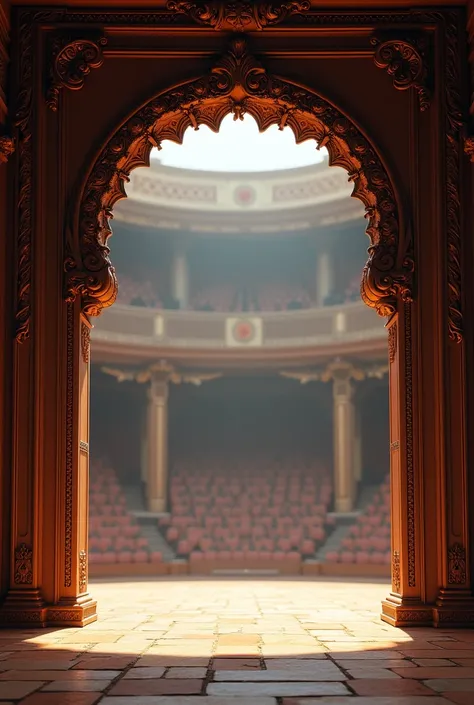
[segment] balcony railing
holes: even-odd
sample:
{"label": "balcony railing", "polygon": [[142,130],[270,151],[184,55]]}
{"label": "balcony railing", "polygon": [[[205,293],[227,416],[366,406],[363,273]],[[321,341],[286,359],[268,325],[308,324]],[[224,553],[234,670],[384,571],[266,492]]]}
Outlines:
{"label": "balcony railing", "polygon": [[101,342],[165,349],[228,350],[265,348],[271,350],[321,346],[380,340],[386,337],[383,320],[361,302],[343,305],[282,312],[232,313],[162,310],[120,305],[116,304],[93,321],[92,339]]}

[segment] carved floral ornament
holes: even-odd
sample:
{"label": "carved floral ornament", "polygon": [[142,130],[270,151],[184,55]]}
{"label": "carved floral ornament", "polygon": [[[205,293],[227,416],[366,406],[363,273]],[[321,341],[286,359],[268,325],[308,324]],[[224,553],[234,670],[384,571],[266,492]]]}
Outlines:
{"label": "carved floral ornament", "polygon": [[62,37],[56,37],[52,45],[52,62],[50,80],[46,96],[47,105],[52,111],[57,111],[60,91],[63,87],[72,90],[79,90],[83,87],[85,78],[92,69],[99,68],[103,63],[102,47],[106,45],[107,40],[104,36],[94,40],[90,39],[66,39]]}
{"label": "carved floral ornament", "polygon": [[393,80],[394,87],[398,90],[405,90],[413,88],[418,94],[420,110],[424,111],[430,106],[431,93],[428,86],[428,70],[426,58],[427,48],[427,38],[420,34],[415,37],[405,38],[384,38],[377,36],[372,37],[371,43],[375,48],[374,61],[376,66],[386,70]]}
{"label": "carved floral ornament", "polygon": [[181,143],[186,129],[206,125],[217,132],[223,118],[231,112],[237,121],[246,113],[252,114],[262,132],[274,123],[282,129],[287,125],[292,128],[297,143],[312,138],[329,152],[329,164],[345,168],[354,187],[352,195],[364,203],[368,222],[366,231],[370,241],[368,260],[364,268],[361,295],[366,304],[375,309],[384,317],[395,313],[398,297],[407,302],[411,301],[414,264],[411,251],[399,252],[399,217],[396,197],[388,175],[377,153],[356,126],[330,102],[313,92],[268,73],[249,52],[244,38],[235,38],[227,53],[218,60],[206,76],[183,84],[155,97],[127,120],[108,142],[90,171],[82,190],[76,222],[72,224],[65,263],[67,300],[71,302],[80,295],[84,314],[96,316],[115,301],[117,290],[115,271],[109,258],[108,238],[112,234],[109,222],[114,204],[126,196],[124,185],[132,169],[149,165],[150,150],[166,139]]}
{"label": "carved floral ornament", "polygon": [[271,3],[238,1],[234,2],[217,1],[209,2],[184,2],[169,0],[167,4],[167,9],[173,12],[186,15],[199,24],[209,26],[216,30],[249,31],[261,30],[269,26],[280,24],[292,15],[305,13],[311,9],[311,2],[307,0],[300,2],[275,2]]}

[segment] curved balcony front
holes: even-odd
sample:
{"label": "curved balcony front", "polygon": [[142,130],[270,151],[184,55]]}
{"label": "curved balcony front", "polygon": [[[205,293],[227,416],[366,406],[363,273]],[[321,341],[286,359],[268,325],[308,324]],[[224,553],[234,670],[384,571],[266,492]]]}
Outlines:
{"label": "curved balcony front", "polygon": [[93,321],[92,346],[93,357],[128,356],[145,359],[161,357],[192,360],[194,358],[268,360],[297,355],[299,357],[320,357],[343,354],[377,354],[386,350],[387,338],[383,320],[361,302],[342,305],[281,312],[233,313],[163,310],[122,305],[117,304]]}

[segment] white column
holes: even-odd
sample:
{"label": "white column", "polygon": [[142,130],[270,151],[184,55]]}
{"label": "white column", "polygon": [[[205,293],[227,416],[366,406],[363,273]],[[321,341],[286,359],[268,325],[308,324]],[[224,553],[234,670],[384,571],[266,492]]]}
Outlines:
{"label": "white column", "polygon": [[183,249],[177,249],[174,254],[172,272],[172,297],[179,302],[181,308],[183,309],[187,308],[189,301],[189,277],[188,262],[186,254]]}
{"label": "white column", "polygon": [[333,381],[334,425],[334,473],[335,495],[335,512],[349,512],[353,510],[355,489],[354,464],[354,415],[353,390],[350,377],[343,374],[337,376]]}
{"label": "white column", "polygon": [[333,281],[333,276],[332,259],[329,252],[325,251],[325,252],[318,253],[316,264],[316,302],[318,306],[322,306],[327,296],[332,293]]}
{"label": "white column", "polygon": [[149,391],[148,418],[148,469],[147,492],[148,510],[152,512],[166,512],[167,498],[168,466],[167,468],[168,454],[168,380],[163,374],[155,373],[151,381]]}

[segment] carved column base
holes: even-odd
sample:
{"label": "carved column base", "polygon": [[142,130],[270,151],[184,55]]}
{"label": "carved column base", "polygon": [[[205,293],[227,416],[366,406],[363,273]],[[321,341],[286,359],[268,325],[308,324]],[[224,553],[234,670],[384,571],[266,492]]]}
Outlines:
{"label": "carved column base", "polygon": [[23,590],[16,595],[14,590],[9,594],[0,609],[0,626],[26,627],[33,625],[39,627],[55,626],[60,627],[83,627],[97,620],[97,602],[87,595],[73,602],[62,602],[56,605],[50,606],[45,605],[38,590],[31,590],[28,596]]}
{"label": "carved column base", "polygon": [[395,596],[390,596],[382,602],[382,607],[381,620],[395,627],[412,626],[431,626],[433,621],[432,614],[432,606],[424,604],[419,601],[410,600],[409,598],[402,599]]}
{"label": "carved column base", "polygon": [[46,626],[46,608],[39,589],[34,588],[29,589],[14,589],[10,590],[3,604],[0,609],[0,625],[7,626],[14,624],[15,627],[22,627],[34,625],[39,627]]}
{"label": "carved column base", "polygon": [[74,601],[62,600],[58,604],[47,608],[47,622],[49,626],[78,627],[84,627],[97,620],[97,602],[90,597],[87,593]]}
{"label": "carved column base", "polygon": [[438,627],[442,627],[447,626],[461,628],[466,627],[471,628],[474,624],[474,598],[469,590],[457,590],[441,589],[436,604],[433,608],[433,626]]}

